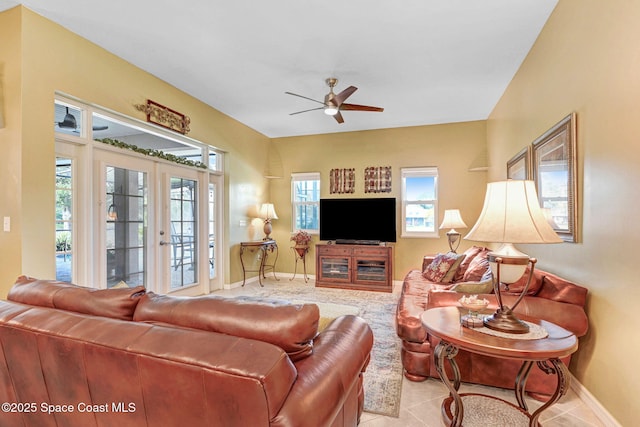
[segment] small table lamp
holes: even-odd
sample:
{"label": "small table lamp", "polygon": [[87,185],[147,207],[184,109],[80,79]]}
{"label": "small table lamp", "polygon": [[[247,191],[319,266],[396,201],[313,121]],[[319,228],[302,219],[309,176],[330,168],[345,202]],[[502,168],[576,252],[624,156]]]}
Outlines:
{"label": "small table lamp", "polygon": [[444,217],[439,229],[450,229],[447,233],[448,242],[450,247],[451,252],[455,253],[460,244],[460,233],[455,230],[455,228],[467,228],[467,226],[464,222],[461,217],[460,211],[457,209],[453,209],[449,210],[445,210]]}
{"label": "small table lamp", "polygon": [[272,228],[271,219],[279,219],[275,211],[274,205],[271,203],[262,203],[259,213],[259,217],[264,219],[264,226],[263,230],[265,234],[264,240],[271,240],[270,233],[272,232]]}
{"label": "small table lamp", "polygon": [[[493,315],[485,318],[483,322],[484,326],[496,330],[509,333],[527,333],[529,329],[525,323],[516,318],[512,311],[523,299],[529,287],[533,274],[534,266],[537,260],[517,250],[512,244],[517,243],[558,243],[563,242],[552,228],[541,210],[533,181],[509,180],[488,184],[483,208],[479,218],[471,230],[464,238],[482,242],[497,242],[503,245],[497,250],[489,253],[488,258],[494,278],[494,289],[500,306]],[[508,289],[508,285],[520,280],[529,264],[530,268],[528,280],[522,292],[511,308],[503,304],[500,288],[500,282]]]}

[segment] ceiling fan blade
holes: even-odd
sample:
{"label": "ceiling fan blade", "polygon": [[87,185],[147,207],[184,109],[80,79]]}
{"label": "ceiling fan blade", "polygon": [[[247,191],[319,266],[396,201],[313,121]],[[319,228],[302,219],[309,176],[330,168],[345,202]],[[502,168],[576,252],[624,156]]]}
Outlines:
{"label": "ceiling fan blade", "polygon": [[298,97],[305,99],[325,105],[325,103],[311,98],[290,92],[285,92],[285,94],[286,94]]}
{"label": "ceiling fan blade", "polygon": [[353,86],[349,86],[349,87],[337,94],[333,99],[335,103],[339,106],[350,96],[357,90],[357,87]]}
{"label": "ceiling fan blade", "polygon": [[340,124],[344,123],[344,120],[340,112],[338,110],[338,113],[333,116],[338,123]]}
{"label": "ceiling fan blade", "polygon": [[378,107],[369,106],[353,104],[348,104],[344,103],[340,106],[340,110],[359,111],[380,112],[384,111],[384,108]]}
{"label": "ceiling fan blade", "polygon": [[321,110],[325,108],[323,107],[318,107],[316,108],[315,108],[299,111],[288,114],[290,115],[294,115],[307,112],[317,110]]}

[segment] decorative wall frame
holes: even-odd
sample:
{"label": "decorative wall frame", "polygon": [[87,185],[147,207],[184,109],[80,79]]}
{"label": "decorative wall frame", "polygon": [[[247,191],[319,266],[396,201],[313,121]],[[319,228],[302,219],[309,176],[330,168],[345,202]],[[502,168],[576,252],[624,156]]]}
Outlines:
{"label": "decorative wall frame", "polygon": [[170,108],[151,100],[147,100],[146,104],[135,104],[134,106],[136,109],[145,113],[147,122],[152,123],[170,130],[183,134],[187,134],[190,130],[190,119],[189,117]]}
{"label": "decorative wall frame", "polygon": [[571,113],[538,138],[532,144],[532,153],[533,175],[541,207],[549,210],[551,216],[554,229],[565,242],[579,242],[580,236],[578,222],[578,193],[576,139],[576,113]]}
{"label": "decorative wall frame", "polygon": [[365,193],[374,193],[391,192],[392,182],[392,170],[391,166],[385,166],[381,167],[366,167],[364,173],[365,189]]}
{"label": "decorative wall frame", "polygon": [[343,168],[341,169],[332,169],[330,172],[330,194],[353,193],[355,192],[355,168]]}
{"label": "decorative wall frame", "polygon": [[531,164],[531,147],[527,146],[520,151],[507,162],[507,178],[517,180],[528,180],[532,179]]}

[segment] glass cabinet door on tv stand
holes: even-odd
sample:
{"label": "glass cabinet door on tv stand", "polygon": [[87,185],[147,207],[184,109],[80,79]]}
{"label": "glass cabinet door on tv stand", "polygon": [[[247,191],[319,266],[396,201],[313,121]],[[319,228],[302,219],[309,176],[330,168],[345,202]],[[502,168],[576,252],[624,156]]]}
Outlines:
{"label": "glass cabinet door on tv stand", "polygon": [[326,280],[337,283],[347,283],[351,282],[351,264],[352,260],[350,251],[343,248],[337,248],[337,250],[327,252],[321,248],[318,247],[317,256],[318,256],[317,275],[321,281]]}
{"label": "glass cabinet door on tv stand", "polygon": [[375,285],[384,286],[386,282],[388,274],[388,263],[386,259],[364,258],[357,258],[354,260],[355,266],[354,270],[355,276],[353,280],[356,283],[370,283]]}

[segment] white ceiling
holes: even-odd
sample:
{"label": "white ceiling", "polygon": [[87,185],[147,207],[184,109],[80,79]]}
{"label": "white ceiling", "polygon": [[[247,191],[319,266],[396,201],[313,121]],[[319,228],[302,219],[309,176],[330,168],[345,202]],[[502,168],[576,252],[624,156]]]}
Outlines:
{"label": "white ceiling", "polygon": [[[0,11],[21,4],[78,34],[269,137],[278,137],[480,120],[487,118],[530,49],[558,0],[318,0],[190,0],[182,2],[167,0],[26,0],[22,1],[0,0]],[[296,115],[290,113],[319,106],[311,101],[284,94],[289,91],[322,101],[328,90],[324,80],[329,77],[339,78],[336,93],[351,85],[359,88],[346,102],[383,107],[385,112],[342,112],[345,124],[339,124],[320,110]],[[148,94],[154,100],[158,94]]]}

